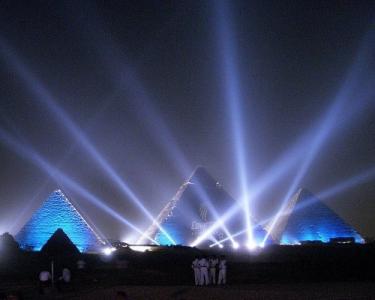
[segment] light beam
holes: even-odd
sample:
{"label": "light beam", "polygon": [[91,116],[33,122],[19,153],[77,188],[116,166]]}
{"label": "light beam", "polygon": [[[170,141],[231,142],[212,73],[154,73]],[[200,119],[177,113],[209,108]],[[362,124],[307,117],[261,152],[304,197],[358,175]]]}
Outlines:
{"label": "light beam", "polygon": [[[48,174],[53,179],[67,186],[78,193],[93,204],[98,207],[102,209],[121,222],[142,235],[142,231],[139,229],[129,221],[124,218],[118,213],[107,205],[105,205],[103,201],[81,186],[67,176],[63,173],[51,165],[29,146],[26,145],[19,142],[10,136],[7,132],[0,128],[0,133],[1,141],[12,150],[19,155],[24,158],[28,160]],[[147,237],[151,242],[158,244],[153,238]]]}
{"label": "light beam", "polygon": [[216,1],[215,19],[218,23],[216,24],[219,54],[222,65],[222,79],[226,102],[229,109],[229,114],[230,124],[232,131],[232,143],[234,146],[234,155],[236,163],[241,192],[241,200],[244,211],[244,215],[248,239],[247,243],[249,247],[254,247],[255,243],[252,230],[250,208],[250,197],[248,185],[247,163],[245,149],[248,149],[245,144],[243,128],[243,120],[241,104],[241,92],[238,67],[235,58],[237,53],[233,36],[233,25],[231,21],[229,5],[224,1]]}
{"label": "light beam", "polygon": [[[110,165],[108,161],[102,156],[84,133],[68,115],[44,86],[27,68],[14,54],[14,53],[1,38],[0,43],[0,51],[6,59],[6,62],[12,66],[20,77],[27,85],[35,95],[35,99],[47,107],[51,113],[60,121],[60,123],[75,139],[79,143],[107,174],[124,194],[129,199],[154,223],[155,219],[142,203],[132,190],[122,179],[114,169]],[[172,237],[157,223],[158,227],[173,244],[176,244]]]}
{"label": "light beam", "polygon": [[[312,163],[328,138],[333,133],[337,123],[341,121],[341,125],[348,123],[369,105],[368,99],[371,99],[371,94],[361,92],[358,93],[363,98],[358,100],[355,106],[351,105],[350,101],[355,97],[354,92],[359,90],[364,85],[360,80],[366,81],[363,77],[363,70],[368,68],[369,55],[373,54],[373,44],[369,45],[369,41],[373,41],[374,35],[366,36],[365,42],[360,50],[355,61],[342,86],[335,98],[328,111],[320,122],[318,122],[317,130],[307,150],[302,164],[294,178],[287,192],[283,198],[281,206],[271,223],[268,231],[263,243],[266,241],[283,212],[289,199],[294,192],[309,169]],[[358,86],[360,83],[362,86]]]}

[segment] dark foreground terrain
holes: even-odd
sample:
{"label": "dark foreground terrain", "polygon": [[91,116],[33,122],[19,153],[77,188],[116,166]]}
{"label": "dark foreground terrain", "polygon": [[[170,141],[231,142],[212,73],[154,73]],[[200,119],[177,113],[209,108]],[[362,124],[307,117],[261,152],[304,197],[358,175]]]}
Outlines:
{"label": "dark foreground terrain", "polygon": [[[19,294],[25,299],[114,299],[117,291],[122,290],[126,292],[130,299],[274,299],[375,299],[375,248],[373,244],[364,245],[317,245],[295,246],[271,246],[261,251],[252,253],[230,252],[225,251],[204,253],[197,249],[182,247],[169,247],[145,253],[134,252],[128,249],[118,251],[107,257],[90,254],[76,256],[57,254],[53,256],[37,252],[28,252],[16,251],[1,255],[0,260],[0,295]],[[192,287],[193,278],[191,262],[195,256],[202,254],[226,254],[228,263],[228,285],[224,287]],[[38,292],[38,272],[49,269],[53,260],[56,277],[60,276],[62,267],[67,266],[72,272],[72,283],[58,292],[55,288],[49,288],[42,297]],[[77,270],[76,261],[82,258],[86,263],[85,270]]]}
{"label": "dark foreground terrain", "polygon": [[212,300],[220,300],[229,299],[233,300],[262,299],[341,299],[375,299],[375,284],[368,282],[331,282],[327,283],[289,283],[275,284],[277,283],[263,284],[231,285],[224,287],[204,287],[182,286],[119,286],[108,288],[97,286],[82,290],[58,292],[53,290],[47,295],[40,296],[32,287],[24,287],[24,291],[23,295],[24,299],[94,299],[116,299],[116,295],[118,291],[124,291],[130,300],[166,300],[170,299],[181,300]]}

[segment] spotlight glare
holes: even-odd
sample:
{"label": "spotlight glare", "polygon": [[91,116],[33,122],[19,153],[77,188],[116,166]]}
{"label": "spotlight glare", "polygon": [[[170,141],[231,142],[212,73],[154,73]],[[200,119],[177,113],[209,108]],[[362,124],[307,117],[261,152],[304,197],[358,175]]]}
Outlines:
{"label": "spotlight glare", "polygon": [[111,255],[116,249],[117,248],[111,247],[107,247],[103,249],[102,248],[102,253],[107,256]]}
{"label": "spotlight glare", "polygon": [[251,251],[256,249],[257,245],[253,242],[251,242],[249,241],[246,246],[247,246],[247,248]]}
{"label": "spotlight glare", "polygon": [[246,150],[251,148],[246,145],[246,135],[244,129],[244,120],[242,102],[242,97],[239,74],[238,63],[236,57],[237,49],[234,37],[234,27],[230,10],[230,6],[226,3],[222,2],[218,2],[215,10],[218,23],[216,24],[217,36],[218,36],[217,45],[221,63],[222,73],[222,79],[225,98],[228,108],[231,131],[232,131],[232,144],[241,192],[241,201],[244,214],[244,219],[247,230],[247,236],[249,243],[253,243],[253,236],[250,209],[250,200],[254,200],[249,197],[248,191],[247,156]]}
{"label": "spotlight glare", "polygon": [[144,252],[152,250],[153,249],[149,246],[139,245],[132,245],[130,246],[129,246],[131,250],[139,252]]}
{"label": "spotlight glare", "polygon": [[220,249],[223,249],[224,248],[223,244],[220,244],[218,245]]}
{"label": "spotlight glare", "polygon": [[236,242],[232,244],[232,248],[234,249],[238,249],[240,247],[238,243]]}

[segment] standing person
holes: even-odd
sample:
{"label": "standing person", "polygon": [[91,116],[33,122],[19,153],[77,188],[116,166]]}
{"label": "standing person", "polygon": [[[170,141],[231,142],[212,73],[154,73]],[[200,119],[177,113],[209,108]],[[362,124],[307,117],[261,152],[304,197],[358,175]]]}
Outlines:
{"label": "standing person", "polygon": [[69,269],[65,267],[64,269],[63,267],[62,274],[62,279],[64,283],[70,283],[71,279],[71,271]]}
{"label": "standing person", "polygon": [[200,273],[200,285],[208,285],[209,283],[208,273],[208,269],[209,265],[207,260],[206,257],[202,257],[199,261]]}
{"label": "standing person", "polygon": [[219,265],[218,285],[223,284],[225,285],[226,283],[226,261],[225,256],[221,256],[220,258]]}
{"label": "standing person", "polygon": [[84,260],[80,259],[75,263],[77,264],[77,268],[78,270],[82,270],[85,269],[86,263]]}
{"label": "standing person", "polygon": [[39,275],[39,292],[40,294],[44,294],[46,288],[50,286],[51,284],[51,278],[52,280],[51,273],[48,271],[41,271]]}
{"label": "standing person", "polygon": [[216,256],[212,256],[209,260],[209,278],[210,284],[216,284],[216,268],[218,264],[218,260]]}
{"label": "standing person", "polygon": [[195,285],[197,286],[200,285],[200,270],[199,261],[200,261],[198,257],[195,257],[195,258],[192,263],[192,268],[194,272]]}
{"label": "standing person", "polygon": [[62,275],[63,276],[59,277],[58,284],[58,290],[61,290],[62,285],[66,286],[70,284],[71,280],[71,271],[66,267],[64,267],[62,271]]}

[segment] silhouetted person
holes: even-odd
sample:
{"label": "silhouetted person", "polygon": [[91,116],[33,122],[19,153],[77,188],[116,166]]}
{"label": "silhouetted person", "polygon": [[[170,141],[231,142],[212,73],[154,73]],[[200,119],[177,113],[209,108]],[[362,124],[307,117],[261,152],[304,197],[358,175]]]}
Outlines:
{"label": "silhouetted person", "polygon": [[226,284],[226,270],[227,266],[226,265],[226,261],[225,256],[221,256],[220,258],[219,265],[219,272],[218,281],[218,285],[222,284]]}
{"label": "silhouetted person", "polygon": [[208,269],[209,265],[207,260],[206,257],[202,257],[199,261],[200,275],[200,285],[208,285],[209,283],[208,273]]}
{"label": "silhouetted person", "polygon": [[63,276],[59,277],[58,284],[58,289],[61,290],[61,287],[64,286],[69,285],[71,281],[71,272],[68,268],[64,267],[62,271],[62,275]]}
{"label": "silhouetted person", "polygon": [[44,294],[46,288],[50,287],[51,283],[51,279],[52,279],[51,275],[49,271],[41,271],[39,275],[39,292],[40,294]]}
{"label": "silhouetted person", "polygon": [[192,268],[194,272],[194,277],[196,287],[198,285],[200,285],[200,273],[199,258],[197,257],[196,256],[192,263]]}
{"label": "silhouetted person", "polygon": [[210,284],[216,284],[216,268],[218,264],[219,261],[218,261],[217,257],[213,256],[209,259],[209,278]]}
{"label": "silhouetted person", "polygon": [[81,270],[85,269],[86,263],[84,260],[81,259],[77,261],[77,269],[80,270]]}

